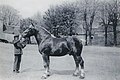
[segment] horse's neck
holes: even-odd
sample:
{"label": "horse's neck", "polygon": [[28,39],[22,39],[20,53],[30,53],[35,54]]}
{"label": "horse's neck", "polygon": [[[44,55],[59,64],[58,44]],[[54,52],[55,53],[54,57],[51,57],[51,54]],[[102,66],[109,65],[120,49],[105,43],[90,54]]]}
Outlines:
{"label": "horse's neck", "polygon": [[40,28],[39,31],[35,36],[36,40],[39,46],[39,44],[40,44],[42,40],[46,39],[46,38],[51,36],[52,35],[43,28]]}
{"label": "horse's neck", "polygon": [[56,37],[44,28],[43,27],[39,27],[39,31],[35,36],[37,42],[39,45],[41,41],[46,39],[47,38],[51,37],[56,38]]}
{"label": "horse's neck", "polygon": [[41,38],[39,34],[38,34],[34,35],[34,36],[36,40],[38,45],[40,44],[41,40]]}

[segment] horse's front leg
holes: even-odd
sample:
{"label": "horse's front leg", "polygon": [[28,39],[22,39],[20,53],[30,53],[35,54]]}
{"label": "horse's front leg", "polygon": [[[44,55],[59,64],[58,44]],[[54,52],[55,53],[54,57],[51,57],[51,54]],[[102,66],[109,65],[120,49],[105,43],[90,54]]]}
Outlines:
{"label": "horse's front leg", "polygon": [[45,71],[42,77],[42,79],[46,79],[49,75],[50,76],[49,66],[50,62],[49,56],[43,53],[42,55],[44,67],[45,69]]}

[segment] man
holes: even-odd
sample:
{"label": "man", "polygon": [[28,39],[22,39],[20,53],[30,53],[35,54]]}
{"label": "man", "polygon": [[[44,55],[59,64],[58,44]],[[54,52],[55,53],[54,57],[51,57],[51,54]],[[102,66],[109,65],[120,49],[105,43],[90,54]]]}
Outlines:
{"label": "man", "polygon": [[19,39],[20,35],[15,35],[14,38],[13,42],[14,46],[14,54],[15,58],[14,59],[14,63],[13,72],[18,73],[19,73],[20,65],[21,61],[21,57],[23,53],[22,49],[26,46],[27,43],[28,42],[24,40],[23,43],[21,39],[23,38]]}

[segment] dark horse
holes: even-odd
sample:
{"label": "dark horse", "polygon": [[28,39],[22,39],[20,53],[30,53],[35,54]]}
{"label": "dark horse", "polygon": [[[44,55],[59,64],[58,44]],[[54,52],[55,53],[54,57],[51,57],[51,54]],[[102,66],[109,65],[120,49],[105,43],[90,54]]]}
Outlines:
{"label": "dark horse", "polygon": [[62,38],[57,38],[48,31],[43,27],[36,28],[35,26],[31,25],[29,25],[31,26],[22,33],[22,37],[24,38],[32,36],[35,36],[38,46],[39,52],[41,53],[44,63],[45,72],[43,76],[41,77],[45,79],[49,76],[50,76],[49,66],[50,62],[50,61],[49,57],[52,56],[63,56],[67,54],[72,55],[74,59],[76,66],[75,72],[73,74],[74,76],[78,76],[79,74],[79,64],[81,67],[80,79],[81,78],[83,79],[85,77],[84,68],[84,62],[82,57],[81,54],[83,46],[81,41],[76,37],[74,36],[70,36]]}

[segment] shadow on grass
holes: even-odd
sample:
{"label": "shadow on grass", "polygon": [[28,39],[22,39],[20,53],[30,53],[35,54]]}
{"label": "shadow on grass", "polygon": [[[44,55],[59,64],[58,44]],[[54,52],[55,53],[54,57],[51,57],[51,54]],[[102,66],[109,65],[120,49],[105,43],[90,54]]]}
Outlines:
{"label": "shadow on grass", "polygon": [[74,70],[51,70],[52,74],[65,75],[72,75],[74,72]]}
{"label": "shadow on grass", "polygon": [[[74,72],[74,70],[50,70],[51,74],[54,75],[52,74],[65,75],[72,75]],[[23,70],[22,69],[21,73],[28,72],[32,72],[30,71],[34,72],[38,72],[38,71],[43,73],[45,70],[46,69],[36,69],[28,68]]]}

